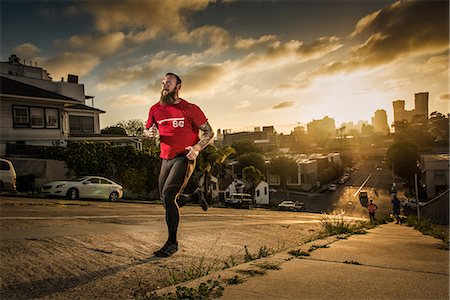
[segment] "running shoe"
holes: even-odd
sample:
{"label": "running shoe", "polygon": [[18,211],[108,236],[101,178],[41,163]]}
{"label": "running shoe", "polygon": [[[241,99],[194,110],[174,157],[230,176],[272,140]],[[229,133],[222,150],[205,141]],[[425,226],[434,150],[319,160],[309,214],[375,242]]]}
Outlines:
{"label": "running shoe", "polygon": [[168,257],[172,255],[178,251],[178,242],[174,243],[167,241],[163,247],[157,251],[154,252],[154,255],[158,257]]}

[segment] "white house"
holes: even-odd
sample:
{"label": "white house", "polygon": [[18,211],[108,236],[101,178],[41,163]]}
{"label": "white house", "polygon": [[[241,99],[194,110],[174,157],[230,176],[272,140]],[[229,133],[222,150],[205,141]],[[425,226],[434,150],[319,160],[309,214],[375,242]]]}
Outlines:
{"label": "white house", "polygon": [[261,181],[257,186],[255,190],[255,195],[254,200],[256,204],[263,205],[268,205],[269,203],[269,185],[267,182],[263,181]]}
{"label": "white house", "polygon": [[224,197],[226,198],[230,198],[233,193],[244,193],[244,190],[246,186],[246,183],[242,180],[238,179],[234,179],[228,186],[224,191]]}
{"label": "white house", "polygon": [[93,100],[93,96],[86,95],[83,84],[78,83],[78,76],[68,74],[67,81],[53,81],[45,69],[35,66],[29,66],[21,63],[17,56],[11,55],[8,62],[0,62],[0,147],[0,155],[5,156],[28,152],[32,152],[32,146],[66,146],[69,141],[96,141],[107,140],[113,143],[121,144],[125,143],[133,145],[137,148],[141,148],[141,142],[135,138],[127,137],[117,137],[117,141],[112,137],[105,137],[100,134],[100,117],[105,111],[86,105],[86,100]]}

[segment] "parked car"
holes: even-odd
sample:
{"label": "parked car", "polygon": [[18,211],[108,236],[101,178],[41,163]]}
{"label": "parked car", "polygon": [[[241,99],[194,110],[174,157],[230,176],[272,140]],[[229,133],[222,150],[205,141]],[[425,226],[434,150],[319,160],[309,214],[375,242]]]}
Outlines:
{"label": "parked car", "polygon": [[[417,209],[417,203],[416,199],[407,199],[402,203],[404,208],[407,209]],[[419,207],[425,206],[426,202],[419,202]]]}
{"label": "parked car", "polygon": [[286,201],[282,201],[279,205],[278,203],[278,208],[279,210],[292,211],[303,211],[305,210],[305,206],[303,202],[300,202],[296,201],[296,202],[288,200],[284,200]]}
{"label": "parked car", "polygon": [[337,189],[337,185],[333,183],[334,184],[330,184],[329,186],[329,190],[332,191],[336,191]]}
{"label": "parked car", "polygon": [[348,174],[346,174],[342,176],[338,181],[339,184],[343,184],[344,183],[350,179],[350,175]]}
{"label": "parked car", "polygon": [[16,191],[16,187],[17,177],[16,172],[12,163],[12,162],[6,159],[0,158],[0,192],[5,191]]}
{"label": "parked car", "polygon": [[76,178],[69,181],[57,181],[48,183],[42,186],[41,193],[45,196],[59,196],[74,200],[80,198],[87,198],[108,199],[111,201],[116,201],[123,197],[123,187],[109,179],[103,177],[93,176],[88,176],[84,177]]}
{"label": "parked car", "polygon": [[359,200],[361,204],[363,207],[367,207],[369,202],[368,193],[365,191],[360,191],[359,196]]}
{"label": "parked car", "polygon": [[251,208],[252,206],[252,197],[250,194],[242,193],[233,193],[230,198],[226,198],[225,201],[225,205],[226,207],[245,208]]}

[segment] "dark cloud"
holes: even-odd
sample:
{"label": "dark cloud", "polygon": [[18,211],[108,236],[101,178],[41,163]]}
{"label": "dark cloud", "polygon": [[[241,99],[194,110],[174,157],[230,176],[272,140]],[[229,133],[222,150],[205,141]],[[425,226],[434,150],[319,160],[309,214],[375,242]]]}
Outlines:
{"label": "dark cloud", "polygon": [[295,105],[295,102],[293,101],[285,101],[283,102],[282,102],[272,107],[274,109],[281,109],[291,107]]}
{"label": "dark cloud", "polygon": [[352,48],[347,59],[330,63],[315,71],[312,75],[327,74],[367,67],[373,67],[389,63],[397,59],[417,54],[435,53],[449,48],[449,5],[448,1],[399,1],[361,19],[350,37],[355,39],[365,35],[369,35],[365,42]]}

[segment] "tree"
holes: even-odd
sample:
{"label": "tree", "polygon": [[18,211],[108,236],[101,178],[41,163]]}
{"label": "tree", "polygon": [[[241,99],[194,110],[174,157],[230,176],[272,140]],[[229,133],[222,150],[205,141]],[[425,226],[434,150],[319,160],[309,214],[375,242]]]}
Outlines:
{"label": "tree", "polygon": [[241,155],[237,157],[238,163],[236,166],[236,172],[237,174],[241,174],[244,168],[249,166],[253,166],[259,170],[262,174],[265,174],[267,169],[266,166],[265,159],[263,155],[259,153],[249,152],[251,153],[246,153]]}
{"label": "tree", "polygon": [[373,126],[368,124],[362,124],[361,131],[362,135],[367,137],[368,136],[373,136],[375,134],[375,130]]}
{"label": "tree", "polygon": [[105,134],[118,135],[127,136],[127,134],[124,128],[119,126],[110,126],[101,130],[101,134]]}
{"label": "tree", "polygon": [[390,146],[387,151],[386,155],[386,159],[388,166],[392,169],[393,167],[396,174],[397,174],[407,181],[409,184],[410,191],[412,191],[412,187],[414,182],[414,173],[420,174],[418,169],[417,162],[419,157],[417,145],[405,142],[399,142]]}
{"label": "tree", "polygon": [[255,191],[255,190],[257,186],[261,181],[262,175],[260,171],[253,166],[248,166],[243,169],[242,174],[243,172],[243,180],[244,180],[249,184],[253,201],[254,201]]}
{"label": "tree", "polygon": [[131,119],[127,121],[121,121],[119,122],[115,125],[114,126],[123,128],[128,136],[141,137],[143,134],[144,125],[144,121],[141,119]]}
{"label": "tree", "polygon": [[235,153],[235,150],[231,147],[226,147],[220,150],[218,150],[214,145],[208,145],[204,150],[200,152],[197,161],[197,168],[201,171],[203,178],[204,182],[203,191],[207,198],[210,198],[209,190],[211,178],[211,175],[216,175],[220,181],[220,175],[224,164],[226,160],[230,155]]}
{"label": "tree", "polygon": [[271,160],[270,165],[270,172],[276,174],[280,176],[280,185],[282,189],[286,189],[286,183],[288,178],[292,176],[297,174],[298,170],[298,168],[297,164],[295,160],[287,156],[278,156]]}
{"label": "tree", "polygon": [[262,153],[261,149],[256,146],[252,141],[238,141],[240,142],[233,143],[232,146],[235,150],[236,152],[236,156],[232,157],[234,158],[241,155],[249,153]]}

